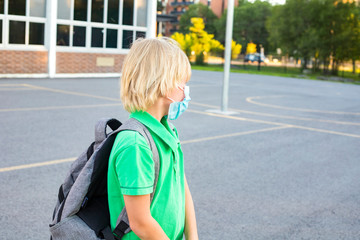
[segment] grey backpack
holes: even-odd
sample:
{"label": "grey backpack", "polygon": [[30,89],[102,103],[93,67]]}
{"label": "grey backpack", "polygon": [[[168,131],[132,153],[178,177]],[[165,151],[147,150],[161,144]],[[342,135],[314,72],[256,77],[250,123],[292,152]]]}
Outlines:
{"label": "grey backpack", "polygon": [[[102,119],[96,124],[95,131],[95,140],[86,151],[81,154],[73,163],[69,173],[64,182],[60,187],[58,195],[58,200],[54,210],[52,222],[50,226],[51,239],[56,240],[76,240],[80,239],[95,240],[103,239],[110,240],[121,239],[123,235],[131,231],[125,207],[118,218],[116,227],[113,232],[111,231],[107,192],[107,174],[109,158],[113,144],[117,135],[120,131],[127,130],[137,131],[146,139],[152,151],[155,170],[155,178],[153,192],[150,196],[152,202],[157,183],[159,171],[159,157],[157,149],[152,137],[148,130],[145,126],[135,119],[131,118],[123,124],[119,121],[115,119]],[[107,135],[107,127],[109,127],[113,130]]]}

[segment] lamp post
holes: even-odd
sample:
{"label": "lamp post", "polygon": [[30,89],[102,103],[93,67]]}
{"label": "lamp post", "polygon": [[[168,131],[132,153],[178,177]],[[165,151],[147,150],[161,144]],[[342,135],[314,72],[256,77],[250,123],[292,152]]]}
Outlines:
{"label": "lamp post", "polygon": [[227,16],[226,27],[226,32],[225,49],[225,53],[224,74],[223,86],[222,101],[222,106],[221,110],[225,115],[228,109],[228,100],[229,82],[229,78],[231,59],[231,48],[232,40],[233,24],[234,2],[234,0],[228,0]]}

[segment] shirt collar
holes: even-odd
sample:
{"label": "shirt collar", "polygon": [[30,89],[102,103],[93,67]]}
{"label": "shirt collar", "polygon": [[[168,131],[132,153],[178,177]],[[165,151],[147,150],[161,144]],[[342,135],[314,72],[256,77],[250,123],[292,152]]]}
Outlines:
{"label": "shirt collar", "polygon": [[175,134],[169,124],[166,117],[163,117],[160,122],[151,115],[149,113],[141,111],[137,111],[132,113],[131,112],[130,118],[134,118],[138,120],[161,139],[175,152],[176,152],[178,148],[178,144],[180,143],[179,139],[175,136]]}

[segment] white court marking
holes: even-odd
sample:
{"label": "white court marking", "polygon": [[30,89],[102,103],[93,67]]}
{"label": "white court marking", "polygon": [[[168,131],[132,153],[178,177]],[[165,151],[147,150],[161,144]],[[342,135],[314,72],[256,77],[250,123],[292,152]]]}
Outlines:
{"label": "white court marking", "polygon": [[324,113],[331,114],[350,115],[360,115],[360,113],[353,112],[349,112],[331,111],[318,110],[302,108],[297,108],[281,106],[271,104],[267,104],[254,101],[254,99],[271,98],[276,98],[285,97],[280,95],[278,96],[258,96],[250,97],[246,98],[246,101],[253,104],[261,106],[269,107],[274,108],[283,109],[295,111],[311,112]]}
{"label": "white court marking", "polygon": [[0,91],[34,91],[35,89],[26,88],[16,87],[0,87]]}
{"label": "white court marking", "polygon": [[83,93],[71,91],[61,90],[57,89],[49,88],[38,86],[28,84],[24,84],[24,86],[26,86],[35,89],[47,91],[58,93],[62,93],[64,94],[80,96],[96,98],[96,99],[100,99],[114,101],[120,102],[120,99],[115,98],[111,98],[102,96],[95,95]]}
{"label": "white court marking", "polygon": [[112,103],[110,104],[103,104],[85,105],[79,105],[61,106],[54,106],[46,107],[28,108],[22,108],[4,109],[0,109],[0,112],[6,112],[25,111],[38,111],[51,110],[68,109],[87,108],[107,107],[117,106],[121,106],[123,104],[119,103]]}
{"label": "white court marking", "polygon": [[[278,130],[290,127],[288,126],[282,126],[280,127],[275,127],[256,130],[251,131],[241,132],[216,136],[196,139],[183,141],[181,143],[182,145],[191,143],[195,143],[207,141],[220,139],[234,137],[243,135],[247,135],[262,132]],[[55,160],[36,163],[20,165],[16,166],[1,168],[0,167],[0,172],[6,172],[24,169],[28,169],[30,168],[46,166],[64,163],[71,162],[75,160],[77,158],[64,158],[66,159],[61,159]]]}
{"label": "white court marking", "polygon": [[297,125],[282,123],[267,121],[252,119],[240,117],[223,115],[215,113],[198,111],[189,109],[188,111],[201,114],[231,119],[236,120],[244,121],[261,123],[275,125],[285,126],[302,129],[312,131],[337,135],[350,137],[359,138],[360,138],[360,135],[346,133],[322,129],[308,127]]}
{"label": "white court marking", "polygon": [[256,133],[264,132],[268,131],[272,131],[282,129],[289,128],[292,126],[288,125],[284,125],[284,126],[268,128],[261,129],[243,132],[228,134],[210,137],[201,138],[192,140],[182,141],[181,143],[182,145],[191,143],[202,142],[207,141],[220,139],[245,135]]}
{"label": "white court marking", "polygon": [[13,87],[24,86],[24,84],[0,84],[0,87]]}
{"label": "white court marking", "polygon": [[[112,98],[82,93],[71,91],[62,90],[49,88],[38,86],[27,84],[3,84],[5,85],[24,86],[36,89],[53,92],[73,95],[96,98],[98,99],[102,99],[119,102],[120,100],[121,99]],[[287,125],[283,123],[272,122],[246,118],[242,118],[241,120],[255,122],[265,123],[277,125]],[[331,123],[335,123],[351,125],[358,125],[358,123],[354,123],[344,122],[326,120]],[[319,129],[320,132],[325,132],[333,134],[341,134],[341,132],[327,131],[328,130]],[[303,126],[293,125],[291,125],[304,129],[317,129],[315,128],[308,128]],[[231,116],[226,116],[217,114],[217,117],[231,118]],[[246,98],[246,100],[254,98],[261,98],[261,96],[256,96],[258,97],[250,97]],[[198,105],[202,105],[204,106],[206,104],[195,103],[197,102],[192,102],[192,104]],[[195,110],[191,110],[195,113],[199,113],[203,114],[204,112],[197,111]],[[283,116],[279,115],[272,115],[272,117],[277,117],[281,118]],[[8,109],[0,109],[0,113],[2,111],[11,111]],[[347,136],[357,136],[359,135],[355,135],[343,133]],[[207,105],[207,106],[212,107],[218,108],[218,106]],[[270,97],[284,97],[282,96],[276,95],[278,96],[267,96]],[[291,117],[299,120],[303,120],[303,119],[295,117]],[[210,113],[206,113],[204,114],[211,115]],[[243,111],[241,110],[237,110],[237,109],[234,111]],[[320,121],[327,121],[325,120],[321,120],[320,118]],[[262,114],[263,113],[258,113],[258,115]],[[310,110],[313,111],[318,111],[316,110]],[[49,109],[46,110],[50,110],[51,106]],[[352,113],[347,113],[350,114],[354,114]],[[335,113],[339,113],[341,112],[337,112]],[[240,118],[237,119],[240,120]],[[66,108],[68,107],[63,107]]]}
{"label": "white court marking", "polygon": [[[229,116],[213,113],[188,109],[189,112],[211,116],[243,121],[253,122],[274,125],[278,127],[274,127],[256,130],[215,136],[183,141],[182,144],[186,144],[207,141],[239,136],[269,131],[271,131],[289,128],[295,128],[318,132],[350,137],[360,138],[360,135],[352,134],[315,128],[307,127],[296,125],[262,120],[238,117],[234,116]],[[34,108],[0,109],[0,111],[31,111],[42,110],[63,109],[72,108],[91,107],[114,106],[120,105],[120,99],[106,97],[70,91],[49,88],[26,84],[0,84],[0,87],[7,85],[5,87],[14,86],[21,86],[39,90],[48,91],[58,93],[94,98],[119,102],[115,104],[82,105],[66,106],[56,106],[50,107]],[[77,158],[64,158],[66,159],[61,159],[43,162],[21,165],[10,167],[0,168],[0,172],[6,172],[37,167],[52,165],[74,161]],[[301,120],[305,120],[304,119],[296,117],[268,114],[246,111],[235,109],[235,111],[247,112],[252,114],[265,115],[275,117],[293,118]],[[360,113],[332,112],[334,111],[322,111],[307,109],[299,109],[302,110],[327,113],[342,114],[351,114],[360,115]],[[358,123],[332,121],[332,123],[355,125],[359,124]],[[219,108],[216,106],[192,102],[194,105],[205,106],[215,108]],[[276,107],[294,110],[296,108],[289,108],[277,106]],[[262,97],[257,97],[248,98],[245,100],[256,98],[258,99]],[[324,121],[320,119],[316,119],[314,120]],[[305,119],[310,121],[314,119]],[[280,96],[272,96],[276,98]],[[264,106],[268,104],[260,104]]]}
{"label": "white court marking", "polygon": [[20,91],[35,90],[28,87],[24,86],[24,84],[0,84],[0,91]]}
{"label": "white court marking", "polygon": [[[311,118],[297,117],[284,115],[274,114],[264,113],[260,112],[256,112],[244,110],[243,110],[232,108],[227,109],[230,111],[233,111],[241,113],[245,113],[255,115],[271,117],[288,119],[301,120],[306,121],[323,122],[336,124],[347,125],[351,125],[360,126],[360,123],[354,122],[337,121],[333,120],[321,119]],[[212,105],[194,102],[191,102],[191,105],[192,104],[209,108],[216,109],[221,109],[219,108],[221,107]]]}
{"label": "white court marking", "polygon": [[20,165],[11,167],[0,168],[0,172],[6,172],[18,170],[31,168],[45,166],[57,164],[74,161],[77,158],[64,158],[66,159],[61,159],[49,161],[36,163]]}

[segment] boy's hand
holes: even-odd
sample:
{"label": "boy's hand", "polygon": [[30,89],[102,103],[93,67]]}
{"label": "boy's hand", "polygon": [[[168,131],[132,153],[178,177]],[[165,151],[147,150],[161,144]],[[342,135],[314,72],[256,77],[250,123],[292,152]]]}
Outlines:
{"label": "boy's hand", "polygon": [[187,182],[186,178],[184,175],[185,187],[185,233],[184,231],[186,240],[198,240],[198,234],[197,230],[196,219],[193,201],[192,198]]}

